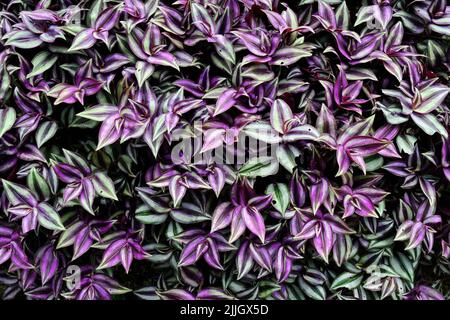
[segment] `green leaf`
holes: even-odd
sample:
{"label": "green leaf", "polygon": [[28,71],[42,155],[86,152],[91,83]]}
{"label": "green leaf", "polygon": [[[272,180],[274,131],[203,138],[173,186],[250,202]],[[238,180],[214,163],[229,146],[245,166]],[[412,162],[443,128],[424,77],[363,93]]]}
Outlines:
{"label": "green leaf", "polygon": [[165,213],[160,213],[152,211],[149,207],[145,205],[140,205],[136,211],[136,219],[145,224],[158,225],[164,223],[167,219],[169,214]]}
{"label": "green leaf", "polygon": [[138,82],[138,87],[142,87],[145,81],[148,80],[153,73],[155,69],[153,65],[146,62],[140,61],[138,61],[135,66],[136,66],[135,71],[135,75]]}
{"label": "green leaf", "polygon": [[345,1],[343,1],[336,11],[336,18],[340,23],[340,24],[344,30],[348,30],[350,26],[349,22],[350,20],[350,13]]}
{"label": "green leaf", "polygon": [[214,45],[217,52],[219,56],[220,56],[228,61],[233,64],[235,63],[235,53],[234,48],[232,42],[222,35],[216,35],[217,42]]}
{"label": "green leaf", "polygon": [[7,107],[3,109],[0,109],[0,138],[9,130],[12,128],[15,122],[16,118],[16,113],[14,109],[15,108]]}
{"label": "green leaf", "polygon": [[417,137],[408,134],[404,134],[396,137],[396,143],[400,152],[404,152],[410,155],[414,152],[415,142],[416,144],[417,138]]}
{"label": "green leaf", "polygon": [[402,253],[400,253],[396,256],[392,256],[389,261],[389,264],[392,268],[401,278],[411,282],[415,281],[414,280],[414,268],[412,262],[407,256]]}
{"label": "green leaf", "polygon": [[255,177],[259,176],[262,177],[269,176],[275,174],[278,170],[279,165],[277,160],[270,157],[258,157],[251,159],[245,164],[240,168],[239,173],[242,176],[251,177]]}
{"label": "green leaf", "polygon": [[103,172],[98,172],[94,175],[93,182],[94,188],[97,193],[98,194],[102,197],[118,201],[113,181]]}
{"label": "green leaf", "polygon": [[293,118],[293,114],[291,109],[285,101],[281,99],[276,99],[273,103],[270,112],[270,122],[273,128],[278,132],[282,134],[285,132],[285,123]]}
{"label": "green leaf", "polygon": [[348,272],[344,272],[335,278],[330,288],[331,290],[335,290],[339,289],[344,288],[351,290],[357,288],[361,283],[363,279],[363,275],[361,274],[357,274]]}
{"label": "green leaf", "polygon": [[32,168],[30,172],[27,177],[27,184],[28,186],[39,199],[43,199],[44,200],[49,198],[51,194],[51,191],[49,186],[45,178],[38,172],[36,168]]}
{"label": "green leaf", "polygon": [[262,64],[253,64],[244,70],[241,74],[243,77],[247,77],[256,81],[259,83],[262,83],[267,82],[273,79],[275,75],[272,71],[268,69],[268,67]]}
{"label": "green leaf", "polygon": [[281,138],[277,132],[273,129],[270,123],[262,121],[256,121],[251,123],[244,127],[243,132],[250,137],[270,144],[277,143],[281,142]]}
{"label": "green leaf", "polygon": [[277,96],[278,97],[282,96],[287,93],[293,93],[304,91],[309,84],[308,82],[305,82],[299,79],[293,78],[289,79],[284,79],[280,81],[279,81],[278,85]]}
{"label": "green leaf", "polygon": [[95,1],[94,1],[90,8],[88,12],[87,19],[89,23],[89,25],[93,26],[97,18],[105,6],[105,0],[97,0]]}
{"label": "green leaf", "polygon": [[77,114],[78,117],[80,117],[91,120],[96,121],[102,121],[106,120],[109,116],[118,112],[118,107],[113,105],[105,104],[99,104],[87,109],[84,111]]}
{"label": "green leaf", "polygon": [[68,149],[63,149],[63,153],[65,158],[66,158],[68,164],[72,165],[76,167],[86,168],[90,168],[90,167],[86,160],[74,152],[67,150]]}
{"label": "green leaf", "polygon": [[289,195],[289,189],[286,184],[282,183],[274,183],[276,184],[271,184],[268,186],[266,190],[266,194],[271,194],[272,196],[272,204],[274,208],[278,211],[283,214],[285,213],[289,205],[290,200]]}
{"label": "green leaf", "polygon": [[6,195],[10,203],[15,206],[26,203],[27,204],[31,204],[36,201],[36,199],[29,189],[19,184],[15,183],[2,179],[3,188]]}
{"label": "green leaf", "polygon": [[96,39],[93,36],[93,34],[94,30],[89,28],[85,29],[84,29],[77,34],[73,40],[71,47],[68,50],[68,52],[72,51],[76,51],[90,48],[96,43]]}
{"label": "green leaf", "polygon": [[378,80],[375,74],[371,69],[354,67],[349,70],[346,71],[346,76],[347,80],[351,81],[364,80],[369,80],[378,81]]}
{"label": "green leaf", "polygon": [[[177,222],[183,224],[193,224],[211,220],[211,217],[200,210],[196,207],[190,204],[186,204],[191,208],[175,208],[170,211],[170,216]],[[184,203],[183,206],[185,205]]]}
{"label": "green leaf", "polygon": [[426,50],[426,57],[430,60],[431,64],[431,65],[435,66],[438,62],[439,61],[445,57],[445,52],[444,48],[441,47],[437,41],[431,39],[427,41]]}
{"label": "green leaf", "polygon": [[53,121],[47,121],[42,123],[36,131],[35,136],[37,147],[39,148],[49,140],[55,135],[58,129],[58,125]]}
{"label": "green leaf", "polygon": [[285,169],[291,173],[292,173],[295,167],[297,166],[296,159],[299,156],[300,152],[297,148],[292,145],[280,145],[278,149],[277,150],[277,158],[279,162]]}
{"label": "green leaf", "polygon": [[316,285],[312,286],[301,277],[299,277],[299,285],[302,291],[310,298],[314,300],[325,300],[326,298],[326,293],[325,289],[321,286]]}
{"label": "green leaf", "polygon": [[137,188],[138,194],[142,201],[144,201],[150,208],[158,213],[169,213],[170,209],[171,208],[166,205],[164,203],[160,197],[155,197],[148,193],[148,189],[146,188]]}
{"label": "green leaf", "polygon": [[23,49],[29,49],[37,47],[44,42],[36,35],[30,31],[26,30],[21,30],[19,31],[13,31],[7,34],[8,37],[6,42],[5,45]]}
{"label": "green leaf", "polygon": [[293,142],[301,140],[314,140],[318,138],[319,138],[320,134],[316,128],[310,125],[306,124],[304,125],[299,125],[301,126],[294,127],[288,130],[283,137],[283,141],[286,142]]}
{"label": "green leaf", "polygon": [[44,202],[42,202],[37,206],[38,214],[38,218],[39,224],[45,228],[50,230],[61,231],[65,230],[65,228],[61,221],[61,220],[58,214],[53,207]]}
{"label": "green leaf", "polygon": [[379,169],[383,166],[384,161],[383,157],[382,157],[378,155],[374,155],[366,158],[364,160],[366,167],[366,172],[370,172],[375,171]]}
{"label": "green leaf", "polygon": [[73,245],[75,238],[78,233],[84,226],[84,222],[82,221],[77,221],[66,229],[66,230],[62,232],[59,238],[56,249],[57,248],[58,249],[66,247]]}
{"label": "green leaf", "polygon": [[430,113],[440,106],[445,99],[448,94],[449,90],[448,86],[440,85],[433,85],[435,86],[430,86],[420,92],[420,94],[422,101],[419,105],[414,108],[414,113],[425,114]]}
{"label": "green leaf", "polygon": [[208,91],[203,95],[202,99],[218,99],[218,97],[228,88],[226,87],[215,87],[217,88],[213,88]]}
{"label": "green leaf", "polygon": [[42,51],[35,56],[32,61],[33,68],[31,72],[27,75],[27,79],[32,77],[43,73],[52,67],[56,62],[58,58],[58,56],[53,54],[50,52],[46,51]]}
{"label": "green leaf", "polygon": [[387,107],[378,102],[377,103],[377,104],[381,109],[388,123],[394,125],[401,124],[408,121],[409,117],[408,116],[403,114],[402,111],[401,107],[394,105]]}
{"label": "green leaf", "polygon": [[357,18],[354,24],[354,26],[357,26],[365,22],[372,21],[373,18],[374,20],[374,6],[362,6],[356,15]]}
{"label": "green leaf", "polygon": [[288,66],[293,64],[299,60],[306,57],[310,57],[312,55],[311,51],[307,48],[295,47],[285,47],[277,50],[273,55],[270,64],[278,66]]}
{"label": "green leaf", "polygon": [[443,137],[447,138],[448,136],[447,130],[445,128],[434,115],[430,114],[424,114],[412,113],[411,116],[412,120],[416,123],[416,125],[420,127],[426,134],[431,135],[438,133],[442,135]]}

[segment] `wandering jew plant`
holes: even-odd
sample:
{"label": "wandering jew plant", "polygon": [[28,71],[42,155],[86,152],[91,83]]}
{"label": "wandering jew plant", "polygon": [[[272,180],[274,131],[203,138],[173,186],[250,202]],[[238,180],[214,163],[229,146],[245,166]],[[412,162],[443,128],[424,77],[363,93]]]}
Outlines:
{"label": "wandering jew plant", "polygon": [[392,299],[421,300],[450,298],[450,113],[449,104],[450,38],[450,8],[445,0],[374,0],[354,1],[332,0],[85,0],[7,0],[0,3],[0,294],[5,299],[317,299]]}

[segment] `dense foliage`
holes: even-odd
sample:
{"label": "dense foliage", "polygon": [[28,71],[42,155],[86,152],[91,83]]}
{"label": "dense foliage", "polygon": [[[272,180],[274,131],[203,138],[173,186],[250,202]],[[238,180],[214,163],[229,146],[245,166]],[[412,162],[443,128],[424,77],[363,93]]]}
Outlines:
{"label": "dense foliage", "polygon": [[[82,0],[7,0],[0,3],[0,290],[4,299],[348,299],[444,299],[449,297],[450,215],[450,119],[447,105],[449,66],[450,9],[445,0],[372,0],[368,1],[312,0],[283,1],[273,0]],[[205,154],[217,148],[239,144],[242,133],[276,149],[270,156],[245,158],[245,163],[192,162],[188,154],[176,151],[181,161],[173,161],[177,143],[176,132],[203,139],[202,147],[194,147],[190,156]]]}

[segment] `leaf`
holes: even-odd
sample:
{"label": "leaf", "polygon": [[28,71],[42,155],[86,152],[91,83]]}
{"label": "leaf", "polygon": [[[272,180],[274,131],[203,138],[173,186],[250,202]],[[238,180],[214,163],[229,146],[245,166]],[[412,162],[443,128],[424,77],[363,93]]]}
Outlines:
{"label": "leaf", "polygon": [[27,177],[27,182],[28,186],[38,198],[45,200],[49,198],[51,194],[50,188],[45,178],[38,172],[36,168],[32,168],[30,172]]}
{"label": "leaf", "polygon": [[144,287],[134,291],[133,293],[138,297],[143,300],[158,300],[160,299],[157,293],[157,288],[152,286],[148,286],[150,287]]}
{"label": "leaf", "polygon": [[388,123],[394,125],[401,124],[408,121],[409,117],[406,115],[402,114],[402,110],[400,107],[393,105],[389,107],[388,108],[382,105],[381,103],[377,102],[378,105],[380,105],[382,111]]}
{"label": "leaf", "polygon": [[[205,33],[206,36],[208,36],[209,32],[214,35],[215,33],[215,25],[214,21],[204,6],[201,5],[194,2],[192,2],[191,5],[191,11],[192,23],[198,27],[200,31]],[[204,30],[197,22],[201,22],[208,27],[209,30]]]}
{"label": "leaf", "polygon": [[46,203],[42,202],[44,203],[40,203],[37,207],[38,213],[38,220],[40,225],[47,229],[52,230],[58,231],[62,231],[66,230],[58,214],[53,207],[52,207]]}
{"label": "leaf", "polygon": [[377,153],[383,149],[390,143],[373,137],[367,136],[355,136],[347,140],[345,144],[345,148],[352,156],[356,156],[365,157],[377,154]]}
{"label": "leaf", "polygon": [[314,140],[318,138],[319,138],[320,134],[316,128],[310,125],[304,124],[306,125],[302,125],[292,128],[287,131],[283,137],[283,141],[286,142],[293,142],[301,140]]}
{"label": "leaf", "polygon": [[154,64],[172,67],[173,68],[179,71],[179,65],[178,65],[176,57],[172,54],[168,52],[160,51],[159,52],[148,57],[147,60],[149,63]]}
{"label": "leaf", "polygon": [[226,294],[222,290],[214,288],[208,288],[201,290],[197,295],[197,300],[236,300],[236,298]]}
{"label": "leaf", "polygon": [[225,112],[235,105],[236,101],[237,102],[234,98],[236,91],[234,88],[229,88],[221,93],[217,100],[216,105],[216,107],[214,111],[214,116],[216,116],[224,112]]}
{"label": "leaf", "polygon": [[37,75],[43,74],[44,72],[48,70],[55,64],[58,59],[58,56],[53,54],[50,52],[46,51],[42,51],[35,56],[31,62],[33,66],[33,67],[32,71],[28,74],[26,78],[28,79]]}
{"label": "leaf", "polygon": [[444,48],[440,46],[438,42],[431,39],[427,41],[426,52],[425,54],[430,61],[433,66],[437,65],[438,62],[445,57],[445,53]]}
{"label": "leaf", "polygon": [[326,292],[323,286],[317,285],[311,285],[302,278],[304,277],[299,277],[299,285],[301,290],[310,298],[314,300],[325,300],[326,298]]}
{"label": "leaf", "polygon": [[362,6],[359,10],[357,14],[357,18],[354,24],[354,26],[358,26],[359,24],[373,20],[375,15],[375,11],[380,11],[378,7],[378,5],[373,5],[371,6]]}
{"label": "leaf", "polygon": [[449,88],[445,86],[431,86],[420,92],[422,103],[414,109],[414,113],[426,114],[431,112],[440,106],[445,99],[449,92]]}
{"label": "leaf", "polygon": [[310,57],[312,55],[311,51],[302,48],[296,47],[286,47],[280,49],[276,51],[272,57],[270,64],[280,66],[288,66],[295,63],[296,62],[301,59],[306,57]]}
{"label": "leaf", "polygon": [[193,206],[186,207],[186,204],[182,203],[184,207],[180,208],[175,208],[170,211],[170,216],[177,222],[183,224],[193,224],[211,220],[211,217],[207,215],[203,212]]}
{"label": "leaf", "polygon": [[117,107],[113,105],[104,104],[100,104],[92,107],[82,112],[77,114],[77,116],[96,121],[104,121],[109,117],[114,114],[118,113],[118,107]]}
{"label": "leaf", "polygon": [[384,162],[384,160],[382,156],[375,155],[364,159],[365,162],[366,172],[370,172],[375,171],[379,169],[383,166]]}
{"label": "leaf", "polygon": [[276,131],[280,133],[284,133],[285,129],[284,124],[289,120],[293,118],[293,114],[289,106],[285,101],[280,99],[276,99],[272,105],[270,112],[270,122],[272,126]]}
{"label": "leaf", "polygon": [[282,183],[277,183],[273,184],[270,184],[267,188],[265,193],[268,194],[272,195],[272,206],[278,211],[283,214],[285,213],[289,205],[290,200],[289,193],[289,189],[286,184]]}
{"label": "leaf", "polygon": [[431,135],[438,133],[442,135],[443,137],[447,138],[448,136],[447,130],[444,127],[433,114],[420,114],[412,113],[411,118],[426,134]]}
{"label": "leaf", "polygon": [[256,121],[251,123],[244,127],[243,132],[250,137],[268,143],[272,144],[281,142],[281,138],[279,135],[272,127],[268,122]]}
{"label": "leaf", "polygon": [[216,41],[215,46],[217,52],[220,56],[228,61],[233,64],[235,64],[235,60],[236,60],[235,56],[235,52],[234,48],[233,43],[224,36],[222,35],[216,35],[215,37]]}
{"label": "leaf", "polygon": [[135,75],[138,82],[138,87],[142,87],[145,81],[148,80],[153,73],[155,69],[155,68],[152,64],[141,61],[136,62]]}
{"label": "leaf", "polygon": [[68,246],[73,245],[76,236],[79,232],[84,226],[84,223],[81,221],[77,221],[71,225],[65,230],[60,234],[59,239],[57,245],[57,249],[63,248]]}
{"label": "leaf", "polygon": [[403,134],[405,135],[399,135],[396,137],[396,141],[398,148],[400,152],[404,152],[410,155],[414,152],[415,145],[417,140],[417,137],[407,134]]}
{"label": "leaf", "polygon": [[39,268],[40,269],[41,277],[43,285],[53,278],[57,270],[59,265],[59,261],[58,258],[51,245],[49,245],[42,251]]}
{"label": "leaf", "polygon": [[168,213],[162,213],[154,212],[144,205],[141,205],[136,211],[136,219],[145,224],[156,225],[162,224],[166,221],[168,217]]}
{"label": "leaf", "polygon": [[375,119],[375,116],[371,116],[363,120],[357,122],[347,127],[343,133],[339,136],[338,140],[338,144],[343,144],[347,141],[353,136],[362,136],[367,135],[371,128]]}
{"label": "leaf", "polygon": [[437,196],[435,187],[433,183],[427,179],[422,177],[419,178],[419,183],[423,193],[427,198],[429,202],[431,207],[434,208],[436,203]]}
{"label": "leaf", "polygon": [[255,65],[251,65],[243,70],[241,74],[243,77],[247,77],[252,79],[259,83],[263,83],[268,82],[274,79],[275,75],[266,65],[260,64],[253,64]]}
{"label": "leaf", "polygon": [[278,149],[277,150],[277,158],[279,162],[285,169],[291,173],[292,173],[297,165],[296,160],[296,156],[297,158],[300,154],[300,150],[292,145],[280,145]]}
{"label": "leaf", "polygon": [[353,81],[364,80],[371,80],[376,81],[378,80],[375,74],[371,69],[361,68],[351,68],[350,70],[346,70],[346,76],[347,80]]}
{"label": "leaf", "polygon": [[63,149],[63,154],[67,161],[67,163],[78,168],[90,168],[89,163],[82,157],[78,154],[74,152],[70,151],[66,149]]}
{"label": "leaf", "polygon": [[398,227],[396,235],[394,239],[394,241],[404,241],[409,239],[410,237],[411,229],[414,224],[414,222],[410,220],[408,220],[404,222]]}
{"label": "leaf", "polygon": [[264,220],[262,216],[256,208],[252,207],[243,207],[241,211],[242,218],[247,228],[260,239],[261,243],[265,243],[265,236],[266,232],[265,227]]}
{"label": "leaf", "polygon": [[275,174],[278,170],[279,165],[277,161],[271,157],[256,157],[251,159],[239,169],[239,173],[241,176],[252,177],[258,177],[256,176],[264,177],[269,176]]}
{"label": "leaf", "polygon": [[341,27],[344,30],[348,30],[350,26],[349,22],[350,20],[350,13],[345,1],[343,1],[336,11],[336,15],[337,25]]}
{"label": "leaf", "polygon": [[144,202],[146,204],[153,210],[159,213],[167,213],[170,211],[170,207],[158,196],[153,196],[150,192],[149,194],[148,189],[144,188],[137,188],[137,189],[139,196]]}
{"label": "leaf", "polygon": [[29,189],[18,184],[2,179],[3,188],[10,203],[14,206],[25,204],[30,205],[28,206],[34,207],[37,203],[36,199]]}
{"label": "leaf", "polygon": [[412,262],[407,256],[402,253],[398,253],[398,255],[396,256],[392,256],[389,260],[389,264],[392,268],[401,278],[411,282],[415,281],[414,280],[414,268],[412,264]]}
{"label": "leaf", "polygon": [[329,184],[327,180],[322,178],[319,181],[312,185],[311,184],[309,192],[313,213],[315,214],[319,208],[324,202],[327,197],[329,197],[330,189],[330,188]]}
{"label": "leaf", "polygon": [[386,70],[394,76],[396,77],[399,82],[401,82],[403,77],[403,72],[401,67],[395,62],[390,58],[382,62]]}
{"label": "leaf", "polygon": [[231,204],[229,202],[225,202],[220,204],[219,204],[214,211],[212,216],[211,227],[211,232],[214,232],[225,228],[230,225],[232,217],[233,208]]}
{"label": "leaf", "polygon": [[39,127],[36,132],[35,136],[37,147],[39,148],[52,138],[56,133],[58,129],[58,126],[56,122],[52,121],[47,121],[42,123],[41,123]]}
{"label": "leaf", "polygon": [[102,260],[96,270],[100,270],[106,268],[110,268],[120,263],[120,257],[122,249],[127,246],[127,241],[126,239],[122,239],[118,238],[120,239],[114,241],[108,245],[103,254]]}
{"label": "leaf", "polygon": [[22,30],[18,31],[13,31],[9,33],[6,35],[7,39],[5,45],[10,46],[11,46],[22,49],[31,49],[37,47],[43,43],[43,41],[35,34],[30,31],[26,30]]}
{"label": "leaf", "polygon": [[114,114],[103,121],[99,131],[98,144],[96,149],[97,151],[117,141],[120,137],[122,133],[122,119],[119,114]]}
{"label": "leaf", "polygon": [[94,29],[90,28],[84,30],[77,34],[73,41],[71,47],[67,50],[70,51],[75,51],[79,50],[88,49],[92,47],[96,42],[96,40],[93,35],[94,31]]}
{"label": "leaf", "polygon": [[13,127],[16,120],[16,113],[15,109],[10,107],[5,107],[7,108],[0,109],[0,138],[8,131]]}
{"label": "leaf", "polygon": [[88,178],[83,178],[81,181],[81,191],[78,197],[76,198],[79,200],[80,204],[83,208],[85,210],[91,214],[94,215],[94,211],[92,206],[94,201],[95,195],[95,190],[93,184],[93,182]]}
{"label": "leaf", "polygon": [[103,172],[97,172],[94,176],[92,181],[93,183],[94,188],[97,194],[98,194],[102,197],[118,201],[113,181]]}
{"label": "leaf", "polygon": [[301,81],[303,80],[292,78],[294,79],[283,79],[278,82],[277,98],[278,97],[285,95],[283,94],[290,93],[298,93],[306,91],[308,89],[309,83],[307,82]]}
{"label": "leaf", "polygon": [[178,207],[180,205],[181,201],[185,195],[187,190],[187,188],[182,184],[180,182],[181,179],[180,176],[175,176],[170,180],[169,187],[169,192],[172,198],[174,203],[174,207]]}
{"label": "leaf", "polygon": [[334,291],[338,289],[345,288],[349,290],[352,290],[357,288],[362,282],[363,278],[364,278],[362,274],[357,274],[348,272],[344,272],[342,273],[336,277],[332,283],[330,289]]}

